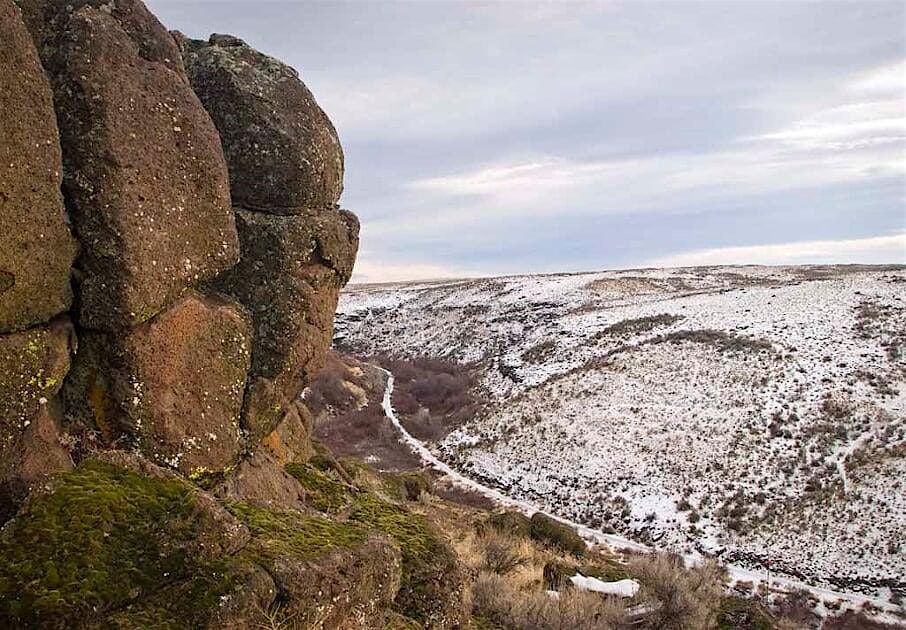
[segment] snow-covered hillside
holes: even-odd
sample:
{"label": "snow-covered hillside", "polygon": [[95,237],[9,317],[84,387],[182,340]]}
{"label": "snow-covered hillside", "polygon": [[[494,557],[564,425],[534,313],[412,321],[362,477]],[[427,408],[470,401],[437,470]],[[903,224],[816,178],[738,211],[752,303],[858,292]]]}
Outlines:
{"label": "snow-covered hillside", "polygon": [[432,447],[447,463],[516,497],[534,501],[565,517],[669,549],[718,553],[726,560],[838,588],[895,597],[906,583],[906,268],[823,267],[714,267],[665,270],[646,270],[350,287],[342,297],[336,326],[338,342],[362,355],[433,356],[476,365],[488,405],[472,420]]}

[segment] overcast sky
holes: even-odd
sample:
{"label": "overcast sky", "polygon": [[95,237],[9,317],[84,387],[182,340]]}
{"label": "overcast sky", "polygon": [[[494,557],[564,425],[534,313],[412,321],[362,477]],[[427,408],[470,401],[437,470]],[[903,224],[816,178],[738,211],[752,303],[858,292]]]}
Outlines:
{"label": "overcast sky", "polygon": [[346,188],[341,202],[360,216],[363,226],[357,281],[717,263],[906,262],[906,2],[559,2],[553,3],[192,1],[150,0],[149,6],[168,27],[198,38],[225,31],[294,66],[336,125],[346,154]]}

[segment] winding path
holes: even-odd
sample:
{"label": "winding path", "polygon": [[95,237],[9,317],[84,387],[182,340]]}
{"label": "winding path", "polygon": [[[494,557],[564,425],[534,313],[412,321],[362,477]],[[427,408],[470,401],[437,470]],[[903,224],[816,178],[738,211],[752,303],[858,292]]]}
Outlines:
{"label": "winding path", "polygon": [[[540,512],[576,529],[583,538],[598,544],[604,544],[614,549],[648,553],[656,550],[652,547],[615,535],[602,532],[552,514],[529,502],[517,500],[461,474],[439,459],[419,440],[408,432],[397,417],[392,405],[394,378],[391,372],[375,365],[387,377],[382,403],[383,412],[400,434],[400,441],[410,447],[421,459],[423,463],[442,473],[458,486],[475,492],[502,506],[515,509],[527,515]],[[738,582],[751,582],[754,586],[766,581],[768,587],[785,591],[806,590],[823,603],[840,602],[856,611],[868,603],[885,613],[904,613],[903,609],[883,599],[862,595],[835,591],[809,585],[799,581],[731,565],[723,565],[731,579]],[[701,556],[685,555],[686,565],[693,565],[701,561]],[[890,623],[902,623],[902,619],[886,614],[884,621]]]}

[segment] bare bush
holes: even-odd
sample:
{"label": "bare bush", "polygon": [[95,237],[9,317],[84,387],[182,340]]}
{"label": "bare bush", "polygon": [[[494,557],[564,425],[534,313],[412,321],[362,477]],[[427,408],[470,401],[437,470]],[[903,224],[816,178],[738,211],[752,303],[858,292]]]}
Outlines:
{"label": "bare bush", "polygon": [[666,630],[702,630],[715,627],[723,593],[722,570],[715,562],[707,561],[696,567],[686,568],[681,557],[668,554],[648,554],[635,557],[630,562],[630,573],[642,583],[643,593],[660,605],[653,610],[647,621],[648,627]]}
{"label": "bare bush", "polygon": [[481,557],[481,569],[502,575],[508,574],[526,565],[531,557],[531,550],[526,540],[491,529],[481,533],[476,540],[476,546]]}
{"label": "bare bush", "polygon": [[505,628],[525,630],[612,630],[618,627],[625,614],[623,604],[615,599],[584,591],[570,590],[554,595],[541,590],[517,590],[504,578],[496,574],[484,572],[479,575],[472,588],[473,614]]}
{"label": "bare bush", "polygon": [[662,343],[667,342],[676,343],[686,341],[698,343],[710,346],[719,352],[724,353],[739,354],[761,352],[774,353],[772,343],[764,339],[743,336],[735,333],[709,329],[695,329],[678,331],[664,335],[660,335],[652,339],[651,343]]}

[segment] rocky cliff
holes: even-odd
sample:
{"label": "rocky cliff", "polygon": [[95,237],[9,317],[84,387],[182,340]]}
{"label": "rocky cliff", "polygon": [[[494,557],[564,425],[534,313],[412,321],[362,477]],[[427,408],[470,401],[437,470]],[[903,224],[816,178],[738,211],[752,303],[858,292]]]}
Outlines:
{"label": "rocky cliff", "polygon": [[434,593],[411,579],[437,565],[445,576],[457,575],[453,555],[431,528],[379,493],[368,491],[329,466],[313,466],[310,415],[298,397],[322,364],[330,342],[338,294],[351,275],[358,245],[358,219],[338,205],[343,182],[343,154],[336,131],[295,70],[228,35],[197,42],[167,31],[139,0],[0,0],[0,436],[0,625],[5,627],[248,628],[282,616],[295,626],[338,628],[383,627],[392,609],[430,627],[449,627],[457,621],[455,589]]}

